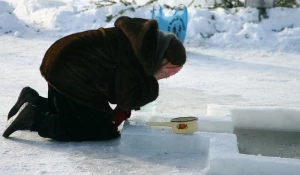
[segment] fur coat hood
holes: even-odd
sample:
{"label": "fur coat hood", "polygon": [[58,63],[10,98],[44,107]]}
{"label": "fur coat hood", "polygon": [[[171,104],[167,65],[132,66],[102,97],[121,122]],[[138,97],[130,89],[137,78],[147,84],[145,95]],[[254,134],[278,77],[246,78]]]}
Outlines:
{"label": "fur coat hood", "polygon": [[161,64],[164,57],[164,54],[170,42],[174,38],[176,38],[174,34],[166,34],[158,30],[158,24],[156,20],[150,19],[133,18],[125,17],[121,17],[116,20],[115,25],[116,28],[120,28],[125,35],[127,36],[136,55],[148,75],[153,75],[158,68]]}

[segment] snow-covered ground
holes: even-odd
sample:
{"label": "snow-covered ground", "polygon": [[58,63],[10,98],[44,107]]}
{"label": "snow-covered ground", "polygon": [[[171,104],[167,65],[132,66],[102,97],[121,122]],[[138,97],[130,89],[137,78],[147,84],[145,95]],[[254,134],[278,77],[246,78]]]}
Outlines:
{"label": "snow-covered ground", "polygon": [[[192,115],[210,120],[207,106],[229,106],[235,108],[251,108],[250,113],[256,114],[257,109],[263,110],[278,107],[288,111],[300,109],[300,9],[275,8],[266,10],[269,18],[259,21],[258,10],[251,8],[242,8],[226,10],[222,9],[210,9],[189,7],[189,20],[185,44],[187,51],[188,60],[182,71],[172,78],[160,80],[160,95],[156,101],[156,113],[134,112],[130,120],[138,126],[152,119],[166,120],[171,117]],[[199,157],[194,154],[187,158],[184,151],[159,153],[152,151],[140,151],[132,152],[120,151],[120,142],[134,142],[133,147],[142,150],[148,150],[147,146],[143,146],[144,139],[139,135],[129,138],[130,134],[135,135],[134,130],[127,129],[125,135],[119,139],[113,141],[99,142],[64,143],[41,138],[37,134],[26,131],[19,131],[15,133],[8,139],[0,138],[0,174],[130,174],[231,174],[230,170],[222,173],[222,168],[226,168],[231,160],[230,156],[219,164],[213,159],[216,153],[225,155],[228,150],[217,149],[229,144],[237,145],[234,141],[235,135],[231,133],[198,132],[194,138],[211,138],[210,146],[204,147]],[[39,73],[39,67],[45,52],[54,41],[68,34],[85,30],[113,26],[115,18],[111,22],[106,22],[106,15],[112,15],[127,7],[120,3],[103,8],[97,8],[86,0],[57,0],[53,1],[37,0],[0,0],[0,131],[4,130],[8,111],[14,103],[21,89],[25,86],[30,86],[35,89],[43,96],[47,96],[47,85]],[[135,17],[151,18],[152,4],[138,9],[134,12],[126,11],[124,15]],[[279,128],[285,117],[280,120],[265,117],[261,128]],[[255,116],[251,116],[248,109],[247,119],[239,118],[232,118],[234,125],[250,125],[251,119],[260,120]],[[262,157],[266,165],[265,174],[274,174],[280,170],[270,161],[267,165],[264,156],[255,156],[254,160]],[[165,135],[157,131],[157,135],[171,142],[176,140],[180,141],[181,137]],[[284,125],[296,131],[300,120],[298,115],[291,123]],[[293,164],[300,163],[299,159],[284,159],[278,158],[275,162],[281,161]],[[261,174],[254,168],[249,168],[239,174]],[[176,5],[185,1],[159,1],[160,4]],[[287,174],[299,174],[298,168],[291,172],[286,170]],[[159,139],[149,131],[149,139]],[[236,156],[232,159],[239,160],[236,166],[242,166],[241,161]],[[173,14],[171,10],[164,9],[167,15]],[[172,147],[171,143],[160,147],[167,150],[166,146]],[[145,4],[147,0],[140,0],[139,5]],[[200,1],[194,1],[195,6]],[[212,131],[217,128],[210,127]]]}

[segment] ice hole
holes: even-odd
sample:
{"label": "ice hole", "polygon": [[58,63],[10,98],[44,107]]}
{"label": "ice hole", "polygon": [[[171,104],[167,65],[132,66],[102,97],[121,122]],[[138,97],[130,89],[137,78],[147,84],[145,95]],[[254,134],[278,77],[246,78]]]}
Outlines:
{"label": "ice hole", "polygon": [[235,129],[235,133],[237,137],[239,152],[243,154],[247,154],[267,156],[275,157],[290,158],[300,159],[300,133],[298,132],[275,131],[265,130],[243,129]]}
{"label": "ice hole", "polygon": [[258,108],[236,109],[231,109],[231,117],[233,121],[234,125],[234,133],[237,137],[239,152],[243,154],[247,154],[267,156],[276,157],[289,158],[300,159],[300,110],[295,108],[279,108],[273,107],[271,108]]}

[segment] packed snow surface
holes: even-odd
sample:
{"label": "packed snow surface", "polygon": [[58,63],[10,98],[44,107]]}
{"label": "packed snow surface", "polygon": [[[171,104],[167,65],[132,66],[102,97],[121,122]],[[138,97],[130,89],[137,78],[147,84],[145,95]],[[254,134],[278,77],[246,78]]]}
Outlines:
{"label": "packed snow surface", "polygon": [[[156,113],[133,112],[130,121],[142,124],[159,114],[159,120],[167,120],[167,117],[173,117],[193,115],[199,117],[206,115],[208,105],[214,104],[226,106],[265,107],[298,108],[300,103],[300,9],[278,8],[267,9],[268,18],[259,19],[259,11],[254,8],[214,9],[196,8],[192,5],[188,10],[188,19],[187,34],[184,45],[187,51],[187,62],[181,71],[173,77],[159,81],[160,87],[160,94],[156,102]],[[0,0],[0,126],[0,130],[4,131],[8,112],[15,102],[22,88],[28,86],[34,88],[43,96],[47,97],[47,84],[40,74],[39,68],[44,54],[53,42],[62,37],[72,33],[103,27],[112,27],[117,16],[107,23],[106,15],[113,15],[128,7],[120,2],[98,9],[95,4],[84,0]],[[204,152],[201,157],[192,156],[181,158],[186,154],[180,153],[160,153],[141,151],[124,154],[118,150],[121,139],[103,142],[89,142],[69,143],[53,141],[39,137],[36,133],[27,131],[17,131],[8,139],[0,137],[0,174],[101,174],[205,174],[211,172],[221,172],[218,166],[210,167],[207,161],[208,148],[202,145]],[[132,17],[151,18],[152,5],[148,5],[132,11],[128,10],[123,15]],[[163,1],[157,3],[175,6],[182,3],[188,6],[188,2],[175,0]],[[220,143],[227,143],[226,138],[235,137],[232,135],[221,137],[211,137],[208,133],[207,138],[218,138]],[[174,11],[164,8],[165,15],[172,15]],[[142,0],[131,6],[143,5],[148,1]],[[137,145],[143,141],[136,139],[131,139]],[[220,154],[229,152],[222,148]],[[194,0],[194,6],[201,2]],[[162,135],[165,139],[170,141],[168,136]],[[243,174],[256,174],[253,172],[246,172]],[[141,150],[148,150],[145,145]]]}

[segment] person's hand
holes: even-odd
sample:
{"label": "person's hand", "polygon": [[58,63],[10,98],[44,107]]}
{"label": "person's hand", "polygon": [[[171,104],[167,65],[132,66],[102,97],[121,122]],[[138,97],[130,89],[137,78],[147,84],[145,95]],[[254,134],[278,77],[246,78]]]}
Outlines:
{"label": "person's hand", "polygon": [[113,118],[115,128],[119,128],[118,127],[123,121],[128,119],[128,117],[129,119],[131,115],[131,111],[127,111],[123,110],[117,105],[114,110],[114,114],[112,120]]}
{"label": "person's hand", "polygon": [[183,66],[174,65],[169,62],[168,62],[164,64],[155,72],[154,77],[158,80],[165,78],[167,78],[174,75],[181,70]]}

